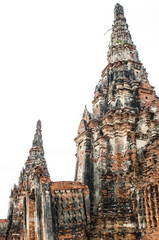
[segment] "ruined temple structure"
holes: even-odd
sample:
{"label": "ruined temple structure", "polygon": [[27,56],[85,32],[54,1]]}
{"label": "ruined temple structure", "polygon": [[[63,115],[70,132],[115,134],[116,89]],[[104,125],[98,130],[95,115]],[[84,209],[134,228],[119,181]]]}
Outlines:
{"label": "ruined temple structure", "polygon": [[11,192],[8,219],[0,221],[0,240],[12,239],[17,240],[68,240],[72,239],[79,240],[123,240],[159,240],[159,123],[159,99],[156,95],[153,87],[149,84],[146,71],[139,59],[138,53],[132,40],[124,14],[123,6],[116,4],[114,11],[114,22],[112,28],[111,41],[108,52],[108,64],[102,72],[101,78],[95,89],[92,114],[85,108],[78,130],[78,135],[75,139],[77,147],[77,161],[75,177],[75,181],[69,182],[51,182],[44,155],[41,131],[41,122],[38,121],[35,135],[28,159],[19,177],[19,184],[14,186]]}

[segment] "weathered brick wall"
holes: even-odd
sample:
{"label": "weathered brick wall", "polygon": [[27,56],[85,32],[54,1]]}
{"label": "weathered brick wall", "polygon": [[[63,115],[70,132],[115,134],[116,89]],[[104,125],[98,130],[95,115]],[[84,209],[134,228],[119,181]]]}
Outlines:
{"label": "weathered brick wall", "polygon": [[87,239],[87,233],[90,222],[90,218],[89,193],[88,187],[83,184],[79,182],[52,182],[50,186],[52,196],[53,200],[53,205],[55,210],[54,215],[54,219],[57,233],[58,239]]}
{"label": "weathered brick wall", "polygon": [[9,221],[5,219],[0,219],[0,240],[5,240],[6,239],[8,227]]}

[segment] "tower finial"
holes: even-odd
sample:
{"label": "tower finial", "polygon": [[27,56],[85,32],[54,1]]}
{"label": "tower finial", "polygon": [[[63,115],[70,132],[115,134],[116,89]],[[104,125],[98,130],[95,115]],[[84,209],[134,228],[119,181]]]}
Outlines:
{"label": "tower finial", "polygon": [[33,142],[32,146],[35,147],[42,147],[43,141],[42,141],[41,126],[41,122],[42,121],[38,120],[36,128],[36,133],[35,133]]}
{"label": "tower finial", "polygon": [[124,11],[123,6],[118,3],[115,5],[114,12],[114,20],[123,19],[124,20],[125,19],[124,16]]}
{"label": "tower finial", "polygon": [[[128,23],[127,25],[126,19],[124,15],[124,10],[122,6],[118,3],[115,5],[114,12],[114,23],[112,27],[111,41],[109,47],[108,53],[107,55],[109,64],[110,63],[112,63],[120,61],[125,61],[132,60],[138,62],[139,60],[138,53],[132,39],[130,32],[128,28]],[[132,50],[133,48],[133,52]]]}

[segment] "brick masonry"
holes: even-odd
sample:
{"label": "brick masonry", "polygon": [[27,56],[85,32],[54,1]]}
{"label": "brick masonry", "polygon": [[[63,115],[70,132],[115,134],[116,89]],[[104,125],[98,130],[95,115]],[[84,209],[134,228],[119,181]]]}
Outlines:
{"label": "brick masonry", "polygon": [[106,239],[113,240],[142,240],[159,239],[159,143],[159,99],[156,95],[154,89],[149,83],[146,70],[140,60],[126,21],[123,8],[120,4],[116,4],[114,11],[114,22],[112,27],[111,42],[108,52],[108,64],[102,72],[101,78],[95,89],[92,114],[85,108],[78,130],[78,135],[75,139],[77,147],[77,160],[75,181],[63,182],[51,182],[44,155],[40,119],[37,123],[36,131],[31,149],[24,169],[20,172],[19,184],[14,186],[11,192],[10,198],[8,219],[0,220],[0,240],[67,240],[71,239],[96,240]]}

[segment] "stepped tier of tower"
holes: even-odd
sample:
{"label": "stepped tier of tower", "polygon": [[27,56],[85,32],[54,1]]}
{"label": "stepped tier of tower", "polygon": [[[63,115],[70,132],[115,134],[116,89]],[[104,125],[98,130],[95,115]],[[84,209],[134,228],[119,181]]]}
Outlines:
{"label": "stepped tier of tower", "polygon": [[77,159],[75,181],[69,182],[55,182],[51,181],[44,154],[40,119],[38,122],[32,146],[24,168],[20,174],[18,185],[14,185],[10,198],[8,219],[0,221],[0,240],[67,240],[107,240],[159,240],[159,99],[156,95],[153,87],[149,84],[147,72],[140,60],[126,21],[123,8],[120,4],[116,4],[114,11],[114,22],[112,27],[111,42],[108,51],[108,63],[102,72],[100,80],[95,88],[92,114],[85,108],[78,130],[78,134],[75,140],[77,147]]}

